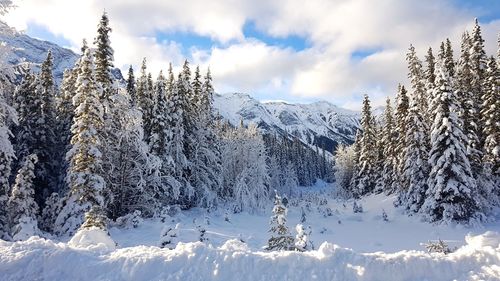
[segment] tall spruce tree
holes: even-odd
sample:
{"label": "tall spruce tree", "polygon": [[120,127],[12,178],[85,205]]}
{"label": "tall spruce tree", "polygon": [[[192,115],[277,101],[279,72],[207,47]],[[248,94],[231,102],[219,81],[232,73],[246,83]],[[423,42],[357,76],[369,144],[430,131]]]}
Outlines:
{"label": "tall spruce tree", "polygon": [[450,78],[452,78],[452,80],[455,76],[455,63],[453,55],[453,50],[450,39],[448,37],[445,42],[444,62],[446,70],[449,74]]}
{"label": "tall spruce tree", "polygon": [[71,141],[72,147],[67,156],[69,163],[67,179],[69,189],[69,193],[62,211],[56,220],[56,232],[60,234],[72,234],[80,227],[84,220],[84,214],[90,210],[92,206],[102,207],[104,203],[103,194],[105,183],[101,175],[102,154],[100,148],[101,141],[98,128],[102,127],[104,120],[103,115],[104,110],[100,100],[100,95],[94,77],[94,66],[90,50],[87,49],[82,58],[76,86],[77,90],[73,100],[75,111],[72,128],[72,137]]}
{"label": "tall spruce tree", "polygon": [[408,114],[406,118],[407,131],[405,136],[404,160],[403,177],[406,184],[404,189],[401,191],[399,200],[402,205],[406,206],[406,209],[412,212],[418,212],[425,199],[425,194],[427,190],[427,181],[429,172],[428,159],[428,149],[429,145],[428,138],[428,129],[424,113],[427,107],[423,108],[422,105],[427,98],[425,95],[426,91],[424,84],[424,75],[421,62],[417,56],[414,47],[411,45],[407,57],[409,72],[408,77],[410,80],[412,90]]}
{"label": "tall spruce tree", "polygon": [[[49,49],[46,59],[42,64],[38,80],[38,84],[35,89],[35,94],[40,100],[40,108],[36,112],[40,114],[35,117],[36,128],[30,128],[36,131],[34,137],[36,139],[35,143],[29,152],[36,154],[38,158],[38,164],[35,169],[36,178],[35,179],[35,198],[40,205],[43,205],[44,198],[51,194],[58,183],[58,160],[53,156],[57,154],[56,125],[56,112],[55,105],[56,89],[52,71],[53,67],[52,54]],[[25,158],[27,155],[23,155]]]}
{"label": "tall spruce tree", "polygon": [[[433,54],[432,48],[429,47],[427,54],[425,57],[426,67],[424,74],[426,79],[426,82],[427,102],[426,102],[429,107],[431,106],[433,98],[432,94],[435,87],[435,80],[436,78],[435,73],[435,69],[436,65],[435,58]],[[429,129],[433,122],[432,109],[426,108],[424,111],[427,125],[428,124]]]}
{"label": "tall spruce tree", "polygon": [[135,105],[137,100],[136,93],[136,81],[133,69],[131,64],[128,71],[128,74],[126,84],[126,89],[129,96],[132,104]]}
{"label": "tall spruce tree", "polygon": [[477,214],[479,207],[477,200],[477,189],[476,182],[473,177],[465,146],[467,138],[462,131],[463,124],[459,117],[461,108],[456,94],[450,86],[449,77],[444,65],[439,65],[436,69],[436,86],[434,94],[435,100],[434,122],[431,131],[431,149],[429,155],[429,162],[431,169],[428,183],[429,187],[426,193],[426,199],[420,210],[428,220],[434,222],[438,221],[466,223]]}
{"label": "tall spruce tree", "polygon": [[196,141],[193,146],[192,171],[190,180],[192,185],[195,189],[195,204],[207,207],[211,207],[217,203],[217,198],[222,185],[222,180],[221,176],[222,170],[220,143],[215,133],[214,125],[213,106],[213,87],[209,69],[202,84],[199,71],[199,67],[196,67],[195,76],[193,82],[193,94],[192,103],[195,103],[198,113],[196,120],[197,123],[194,132]]}
{"label": "tall spruce tree", "polygon": [[11,172],[11,168],[15,155],[14,149],[10,139],[12,137],[12,133],[10,132],[8,124],[11,122],[17,123],[17,116],[15,110],[6,103],[3,91],[4,90],[2,85],[0,85],[0,239],[9,239],[9,227],[6,208],[7,204],[8,196],[10,192],[9,179]]}
{"label": "tall spruce tree", "polygon": [[486,78],[484,87],[485,91],[482,97],[483,103],[481,112],[483,128],[483,135],[485,136],[483,160],[485,167],[485,176],[489,174],[491,175],[491,179],[496,187],[496,194],[500,197],[500,115],[500,70],[493,57],[489,60],[487,69],[485,74]]}
{"label": "tall spruce tree", "polygon": [[387,98],[383,118],[383,127],[381,133],[381,140],[383,149],[382,152],[383,158],[382,165],[382,169],[381,176],[377,184],[379,186],[378,188],[387,194],[391,193],[394,184],[395,176],[395,169],[394,165],[396,160],[395,149],[396,142],[397,140],[395,132],[395,123],[394,119],[393,110],[390,98]]}
{"label": "tall spruce tree", "polygon": [[460,117],[463,122],[463,131],[467,138],[467,142],[466,147],[473,174],[476,180],[479,179],[482,169],[482,149],[479,138],[480,132],[480,95],[474,94],[473,83],[473,77],[471,69],[470,51],[472,47],[470,37],[468,33],[462,34],[461,53],[458,65],[456,81],[456,95],[460,100],[463,110]]}
{"label": "tall spruce tree", "polygon": [[113,78],[111,74],[111,70],[113,66],[113,56],[114,52],[111,46],[110,41],[109,34],[112,30],[109,26],[109,19],[106,12],[104,12],[98,25],[96,38],[94,40],[94,44],[96,48],[94,52],[95,64],[95,81],[102,89],[101,97],[105,107],[110,97],[115,94],[113,88]]}
{"label": "tall spruce tree", "polygon": [[14,240],[23,240],[39,233],[37,217],[38,210],[38,206],[34,199],[34,191],[35,165],[38,160],[36,155],[33,154],[26,157],[22,166],[18,171],[12,191],[9,199],[8,206],[11,226],[11,234]]}
{"label": "tall spruce tree", "polygon": [[406,119],[408,115],[409,107],[409,99],[407,93],[407,91],[404,86],[400,85],[398,87],[398,92],[396,98],[396,102],[397,102],[395,115],[396,123],[396,128],[397,140],[395,148],[395,181],[394,179],[395,186],[391,189],[395,191],[400,191],[405,185],[402,174],[403,174],[404,166],[405,163],[404,158],[404,150],[406,147],[406,142],[407,126]]}
{"label": "tall spruce tree", "polygon": [[367,95],[364,96],[361,121],[362,131],[362,136],[360,141],[359,168],[358,172],[355,176],[357,182],[356,191],[359,195],[364,195],[374,190],[376,182],[375,162],[377,157],[375,127],[374,120],[372,115],[370,101]]}
{"label": "tall spruce tree", "polygon": [[149,85],[146,62],[146,58],[144,58],[142,64],[139,78],[137,82],[137,107],[141,110],[143,118],[144,133],[144,137],[147,142],[150,137],[151,133],[151,129],[155,102],[153,99],[153,92]]}
{"label": "tall spruce tree", "polygon": [[[470,50],[470,61],[472,77],[471,86],[472,93],[471,94],[472,98],[478,101],[477,105],[479,110],[481,110],[481,104],[478,104],[484,94],[484,88],[485,74],[487,61],[487,57],[484,48],[484,40],[481,33],[481,28],[477,19],[475,19],[475,24],[471,36],[471,44],[472,46]],[[481,147],[484,144],[485,136],[481,134],[478,135]],[[483,127],[483,124],[478,124],[479,128]]]}

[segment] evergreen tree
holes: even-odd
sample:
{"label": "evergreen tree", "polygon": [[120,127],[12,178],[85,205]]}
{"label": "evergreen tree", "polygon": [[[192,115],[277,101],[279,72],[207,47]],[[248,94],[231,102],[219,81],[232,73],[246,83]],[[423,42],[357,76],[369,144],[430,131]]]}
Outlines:
{"label": "evergreen tree", "polygon": [[427,106],[422,109],[423,100],[428,99],[425,95],[424,76],[421,63],[416,54],[413,46],[411,46],[407,58],[409,66],[409,72],[408,76],[412,86],[412,92],[409,111],[406,120],[407,129],[405,139],[406,146],[404,150],[404,162],[403,175],[406,186],[401,191],[399,201],[406,206],[407,209],[412,212],[418,212],[425,199],[425,194],[428,188],[427,181],[429,172],[428,159],[428,140],[427,136],[428,128],[425,121],[424,112]]}
{"label": "evergreen tree", "polygon": [[387,98],[386,103],[384,114],[384,123],[381,135],[381,139],[383,148],[383,160],[382,175],[379,180],[377,184],[381,190],[383,190],[387,194],[391,193],[394,185],[395,175],[395,166],[396,159],[395,150],[397,141],[395,131],[395,123],[390,98]]}
{"label": "evergreen tree", "polygon": [[[76,86],[77,88],[76,94],[73,99],[73,104],[75,108],[75,113],[72,128],[72,137],[71,141],[72,147],[67,156],[69,164],[67,180],[70,190],[63,209],[56,221],[56,232],[62,234],[67,233],[72,234],[78,229],[84,220],[83,215],[94,206],[101,207],[105,203],[102,194],[105,186],[105,182],[101,175],[101,169],[102,155],[100,149],[101,140],[97,129],[103,126],[103,107],[100,101],[100,95],[95,83],[94,72],[94,68],[91,55],[90,50],[86,50],[82,58]],[[93,211],[100,211],[98,208]]]}
{"label": "evergreen tree", "polygon": [[269,231],[272,233],[271,237],[268,241],[267,250],[271,251],[276,250],[292,250],[293,248],[294,240],[290,233],[286,224],[287,220],[286,221],[287,209],[282,203],[282,198],[276,193],[273,210],[273,215],[270,222],[271,227]]}
{"label": "evergreen tree", "polygon": [[212,80],[209,69],[202,85],[199,70],[197,66],[193,83],[193,95],[192,102],[197,109],[198,114],[195,120],[197,124],[194,132],[196,141],[193,146],[192,170],[190,180],[191,184],[195,189],[195,204],[207,207],[213,206],[216,202],[217,196],[220,192],[222,183],[221,172],[222,168],[220,146],[220,142],[215,134],[213,110],[213,93]]}
{"label": "evergreen tree", "polygon": [[0,239],[9,239],[9,228],[6,208],[9,192],[10,192],[9,181],[12,163],[15,158],[15,153],[10,139],[12,136],[8,126],[9,122],[17,123],[17,116],[15,110],[6,103],[4,98],[3,87],[4,86],[0,85]]}
{"label": "evergreen tree", "polygon": [[396,126],[397,140],[395,148],[395,156],[396,160],[394,165],[395,169],[395,179],[394,181],[395,185],[392,189],[393,191],[400,190],[405,186],[402,175],[403,173],[405,163],[404,158],[404,151],[406,147],[406,142],[407,126],[406,119],[408,115],[409,109],[409,99],[405,87],[400,85],[398,89],[397,97],[396,98],[397,102],[395,115],[396,119]]}
{"label": "evergreen tree", "polygon": [[35,165],[38,160],[36,155],[32,154],[27,157],[17,175],[8,204],[8,208],[10,217],[10,221],[12,226],[11,230],[11,234],[14,240],[24,240],[34,235],[39,234],[37,218],[38,206],[34,200],[34,191]]}
{"label": "evergreen tree", "polygon": [[483,160],[485,167],[485,177],[489,174],[493,177],[491,179],[496,187],[496,192],[500,197],[500,113],[500,72],[499,67],[495,62],[493,56],[488,63],[488,67],[486,71],[485,90],[484,94],[482,98],[483,102],[481,114],[483,127],[483,135],[485,136]]}
{"label": "evergreen tree", "polygon": [[178,242],[179,236],[180,224],[178,223],[173,227],[169,226],[165,226],[162,230],[159,243],[159,247],[162,248],[174,249],[176,246]]}
{"label": "evergreen tree", "polygon": [[[481,111],[481,106],[480,101],[484,93],[484,86],[486,66],[487,62],[487,58],[486,54],[484,50],[484,41],[482,37],[481,30],[479,23],[477,19],[475,19],[475,24],[471,36],[470,63],[471,66],[472,80],[470,83],[471,87],[471,95],[472,99],[476,101],[475,105],[477,106],[479,111]],[[484,138],[486,137],[479,133],[478,135],[480,146],[484,146]],[[481,128],[485,125],[479,123],[477,127]]]}
{"label": "evergreen tree", "polygon": [[144,133],[144,137],[147,142],[150,137],[151,133],[151,129],[154,110],[155,106],[155,102],[153,98],[153,92],[149,85],[146,63],[146,58],[144,58],[142,63],[139,80],[137,82],[137,107],[141,110],[143,119]]}
{"label": "evergreen tree", "polygon": [[359,172],[354,176],[357,180],[356,192],[360,195],[364,195],[374,190],[376,181],[375,160],[376,162],[376,141],[374,120],[372,116],[370,101],[367,95],[365,95],[363,103],[362,115],[361,120],[362,132],[359,160]]}
{"label": "evergreen tree", "polygon": [[104,12],[102,16],[98,25],[96,38],[94,40],[94,44],[96,48],[94,53],[95,69],[95,80],[97,84],[102,88],[101,96],[103,104],[107,107],[108,100],[110,96],[114,94],[113,85],[113,78],[111,72],[112,67],[113,69],[113,56],[114,52],[110,44],[109,33],[111,32],[111,28],[109,26],[109,20],[106,12]]}
{"label": "evergreen tree", "polygon": [[134,106],[136,103],[137,98],[136,95],[136,82],[132,66],[131,64],[128,71],[128,75],[126,83],[126,89],[129,96],[130,96],[131,102]]}
{"label": "evergreen tree", "polygon": [[453,56],[453,49],[451,43],[451,41],[447,38],[445,43],[444,62],[445,68],[451,78],[454,78],[455,76],[455,64]]}
{"label": "evergreen tree", "polygon": [[427,54],[425,57],[425,60],[427,67],[425,71],[426,83],[426,87],[432,91],[433,88],[434,90],[435,82],[435,58],[431,47],[429,47]]}
{"label": "evergreen tree", "polygon": [[481,135],[479,126],[480,122],[480,95],[474,94],[473,83],[473,76],[471,70],[470,51],[472,47],[470,37],[468,33],[462,34],[461,53],[458,63],[456,92],[457,91],[456,95],[460,98],[461,106],[463,109],[461,116],[464,125],[463,130],[467,138],[467,142],[466,146],[469,159],[474,177],[478,180],[482,170],[482,149],[480,143],[479,136]]}
{"label": "evergreen tree", "polygon": [[51,50],[49,51],[46,60],[42,63],[39,84],[35,90],[36,94],[40,96],[41,100],[41,113],[37,118],[37,126],[40,131],[41,135],[34,135],[39,140],[33,150],[37,155],[39,163],[35,170],[36,177],[35,180],[35,186],[38,188],[36,198],[38,202],[43,202],[44,198],[51,194],[58,181],[58,175],[57,171],[58,165],[58,160],[53,157],[57,154],[57,142],[55,138],[56,118],[55,102],[56,90],[52,72],[53,66]]}
{"label": "evergreen tree", "polygon": [[450,87],[449,76],[443,65],[436,69],[436,88],[434,93],[436,109],[434,113],[435,117],[431,132],[431,149],[429,155],[429,162],[431,169],[428,183],[429,187],[426,193],[426,199],[420,210],[426,216],[429,221],[462,222],[467,222],[477,214],[478,207],[476,182],[473,177],[465,146],[466,138],[462,131],[463,124],[459,118],[460,110],[460,105],[455,93]]}

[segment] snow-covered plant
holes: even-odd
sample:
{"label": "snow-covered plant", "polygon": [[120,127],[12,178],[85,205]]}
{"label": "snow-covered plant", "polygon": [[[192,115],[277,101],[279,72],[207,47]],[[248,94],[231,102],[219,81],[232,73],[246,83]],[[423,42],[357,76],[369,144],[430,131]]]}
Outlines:
{"label": "snow-covered plant", "polygon": [[388,221],[388,216],[385,210],[383,208],[382,213],[382,217],[383,221],[388,222],[389,220]]}
{"label": "snow-covered plant", "polygon": [[301,224],[297,224],[295,229],[297,233],[295,239],[295,249],[302,252],[310,249],[307,247],[309,246],[308,239],[308,235],[307,237],[306,231],[303,225]]}
{"label": "snow-covered plant", "polygon": [[228,222],[232,222],[230,220],[229,210],[226,210],[224,214],[224,221]]}
{"label": "snow-covered plant", "polygon": [[199,234],[199,241],[202,242],[206,242],[208,241],[208,237],[204,236],[206,235],[206,228],[204,224],[202,223],[197,223],[196,226],[196,228]]}
{"label": "snow-covered plant", "polygon": [[133,213],[122,216],[116,219],[115,225],[122,228],[137,228],[143,221],[142,217],[141,216],[142,214],[140,210],[135,210]]}
{"label": "snow-covered plant", "polygon": [[285,206],[283,206],[281,197],[276,193],[273,211],[273,215],[270,222],[271,227],[269,231],[271,233],[271,237],[268,242],[266,249],[270,251],[275,250],[289,250],[293,249],[293,245],[294,241],[290,233],[286,224],[286,220],[287,210]]}
{"label": "snow-covered plant", "polygon": [[429,241],[428,243],[424,244],[425,247],[429,253],[441,253],[445,254],[445,255],[453,252],[454,250],[455,249],[451,249],[445,242],[440,239],[437,240],[439,241]]}
{"label": "snow-covered plant", "polygon": [[361,213],[363,212],[363,208],[360,202],[359,204],[355,201],[354,200],[353,207],[353,212],[356,213]]}
{"label": "snow-covered plant", "polygon": [[58,193],[53,192],[46,200],[44,209],[42,210],[42,214],[40,224],[40,228],[45,231],[50,232],[54,232],[54,227],[55,221],[58,215],[62,208],[62,201]]}
{"label": "snow-covered plant", "polygon": [[168,226],[164,226],[161,232],[159,244],[159,247],[162,248],[174,249],[176,246],[178,242],[179,237],[180,223],[176,223],[175,227]]}

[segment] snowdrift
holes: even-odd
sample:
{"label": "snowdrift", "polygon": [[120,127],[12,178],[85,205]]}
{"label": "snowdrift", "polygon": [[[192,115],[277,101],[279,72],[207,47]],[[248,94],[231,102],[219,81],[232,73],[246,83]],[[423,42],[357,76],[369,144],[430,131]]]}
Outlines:
{"label": "snowdrift", "polygon": [[318,250],[303,253],[295,252],[267,252],[251,251],[247,245],[236,240],[229,240],[220,247],[215,248],[200,242],[190,243],[179,243],[175,249],[171,250],[148,246],[140,246],[103,251],[91,246],[85,247],[81,244],[56,242],[37,237],[21,242],[10,242],[0,241],[0,280],[9,280],[267,280],[454,280],[500,280],[500,233],[488,232],[482,235],[467,238],[467,244],[449,255],[439,254],[429,254],[419,251],[403,251],[389,254],[381,252],[362,254],[328,243],[323,243]]}

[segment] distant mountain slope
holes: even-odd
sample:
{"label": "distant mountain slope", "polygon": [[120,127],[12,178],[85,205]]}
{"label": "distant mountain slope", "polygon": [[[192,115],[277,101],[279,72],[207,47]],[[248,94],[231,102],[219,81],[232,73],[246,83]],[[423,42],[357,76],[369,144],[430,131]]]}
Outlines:
{"label": "distant mountain slope", "polygon": [[[30,64],[33,70],[38,72],[41,64],[45,59],[49,50],[51,50],[53,55],[54,73],[55,80],[59,84],[62,79],[64,70],[73,66],[79,55],[68,49],[62,47],[54,43],[37,39],[17,31],[6,24],[0,21],[0,41],[4,46],[0,55],[0,62],[6,64],[14,66],[12,72],[6,73],[11,82],[18,82],[22,75],[24,65]],[[112,74],[119,80],[124,80],[119,69],[114,69]]]}
{"label": "distant mountain slope", "polygon": [[247,94],[237,93],[221,95],[217,94],[214,97],[214,106],[218,110],[220,115],[234,125],[239,124],[240,120],[243,120],[244,124],[253,123],[257,124],[260,129],[267,133],[292,135],[298,137],[302,142],[311,146],[317,145],[325,149],[329,152],[332,152],[338,143],[352,143],[359,126],[359,113],[357,112],[340,108],[330,103],[322,101],[309,104],[290,104],[283,102],[269,102],[263,103],[258,101]]}

